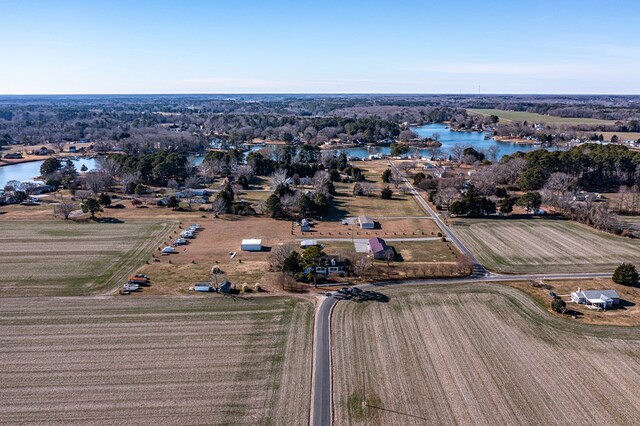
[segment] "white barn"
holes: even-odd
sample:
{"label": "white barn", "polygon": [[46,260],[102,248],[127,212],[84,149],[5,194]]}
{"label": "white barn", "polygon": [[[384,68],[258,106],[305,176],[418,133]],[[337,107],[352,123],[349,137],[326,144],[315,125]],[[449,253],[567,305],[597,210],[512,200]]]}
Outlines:
{"label": "white barn", "polygon": [[370,218],[366,216],[363,215],[358,217],[358,221],[361,229],[374,229],[375,227],[375,222]]}
{"label": "white barn", "polygon": [[262,240],[260,239],[244,239],[241,243],[241,250],[244,251],[250,251],[252,252],[261,251],[263,246],[262,245]]}

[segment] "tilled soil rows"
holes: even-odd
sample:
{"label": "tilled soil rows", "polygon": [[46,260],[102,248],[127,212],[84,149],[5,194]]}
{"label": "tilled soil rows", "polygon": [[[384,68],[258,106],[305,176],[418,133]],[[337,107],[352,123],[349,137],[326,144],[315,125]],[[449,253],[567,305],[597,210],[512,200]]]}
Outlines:
{"label": "tilled soil rows", "polygon": [[294,299],[266,297],[255,300],[198,298],[194,299],[52,298],[0,298],[0,424],[37,423],[60,424],[256,424],[280,421],[291,424],[308,419],[309,405],[313,308],[309,303]]}
{"label": "tilled soil rows", "polygon": [[426,289],[389,290],[390,303],[361,303],[339,302],[334,311],[332,324],[334,419],[336,424],[381,424],[390,425],[433,424],[636,424],[640,414],[640,331],[636,328],[624,328],[575,325],[546,313],[523,293],[511,288],[487,285],[482,287],[437,287]]}
{"label": "tilled soil rows", "polygon": [[513,220],[484,220],[456,220],[453,224],[455,230],[462,240],[476,255],[481,262],[491,270],[510,273],[533,273],[554,272],[558,273],[597,272],[610,272],[622,262],[640,262],[640,241],[632,239],[614,236],[570,221],[533,219]]}

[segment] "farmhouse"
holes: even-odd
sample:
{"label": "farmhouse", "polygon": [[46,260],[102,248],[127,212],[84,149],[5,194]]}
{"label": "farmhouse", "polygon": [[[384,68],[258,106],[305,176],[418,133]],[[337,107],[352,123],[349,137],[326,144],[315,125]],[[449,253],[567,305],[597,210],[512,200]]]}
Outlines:
{"label": "farmhouse", "polygon": [[614,290],[581,290],[579,287],[576,292],[571,292],[571,300],[576,303],[594,307],[600,309],[607,309],[619,305],[619,294]]}
{"label": "farmhouse", "polygon": [[257,252],[262,250],[262,241],[261,239],[257,239],[253,238],[255,239],[246,239],[242,240],[241,245],[241,249],[242,251],[246,251]]}
{"label": "farmhouse", "polygon": [[315,268],[316,273],[321,274],[326,276],[332,273],[336,273],[343,274],[346,265],[346,261],[339,258],[339,256],[329,255],[323,257],[319,259],[317,264]]}
{"label": "farmhouse", "polygon": [[370,218],[366,216],[363,215],[358,217],[358,221],[361,229],[374,229],[375,227],[375,222]]}
{"label": "farmhouse", "polygon": [[395,255],[395,251],[393,247],[389,247],[384,240],[378,237],[375,237],[368,240],[368,248],[369,252],[373,255],[374,259],[386,259],[390,255]]}
{"label": "farmhouse", "polygon": [[[298,181],[298,185],[311,185],[312,183],[312,178],[308,177],[299,177],[297,181]],[[295,179],[291,177],[290,177],[285,180],[285,184],[291,185],[295,185],[296,181]]]}

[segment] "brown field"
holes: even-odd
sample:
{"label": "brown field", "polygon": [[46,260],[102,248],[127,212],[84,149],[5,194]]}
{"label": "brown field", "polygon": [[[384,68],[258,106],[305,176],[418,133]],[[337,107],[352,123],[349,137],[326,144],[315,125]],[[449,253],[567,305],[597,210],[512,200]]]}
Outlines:
{"label": "brown field", "polygon": [[351,238],[352,230],[354,238],[370,238],[376,236],[383,238],[388,237],[393,238],[432,237],[436,236],[440,229],[431,218],[413,218],[409,219],[397,218],[379,218],[372,217],[378,224],[376,229],[361,229],[357,223],[350,225],[345,225],[338,221],[317,221],[310,232],[301,232],[299,227],[295,227],[295,235],[304,238],[338,237]]}
{"label": "brown field", "polygon": [[611,271],[622,262],[640,263],[640,241],[616,236],[570,221],[543,219],[483,219],[477,220],[455,219],[451,224],[463,243],[469,247],[486,267],[496,272],[515,273],[534,273],[607,272]]}
{"label": "brown field", "polygon": [[22,222],[1,220],[0,225],[0,269],[2,273],[0,284],[0,296],[43,295],[83,295],[107,290],[116,286],[148,259],[161,238],[172,230],[173,222],[139,221],[112,224],[108,223],[75,223],[68,221],[30,221]]}
{"label": "brown field", "polygon": [[474,115],[488,116],[491,115],[497,115],[501,122],[522,122],[526,121],[530,123],[566,124],[574,125],[583,124],[614,124],[615,120],[606,120],[587,118],[569,118],[545,115],[534,113],[519,111],[509,111],[494,109],[467,109],[467,113]]}
{"label": "brown field", "polygon": [[[570,315],[560,315],[551,310],[551,300],[547,291],[553,291],[567,303],[567,309],[577,316],[575,320],[581,323],[626,326],[640,326],[640,288],[626,286],[614,283],[609,277],[600,279],[578,280],[546,280],[506,282],[501,283],[518,289],[528,294],[551,314],[561,318],[569,319]],[[573,303],[570,298],[570,294],[579,288],[588,290],[607,289],[613,289],[617,291],[621,299],[621,304],[619,308],[602,311],[590,309],[586,306]]]}
{"label": "brown field", "polygon": [[308,422],[312,350],[313,306],[301,300],[271,297],[247,300],[211,296],[196,299],[50,298],[0,299],[0,424],[43,424],[304,424]]}
{"label": "brown field", "polygon": [[[640,331],[636,328],[599,327],[576,324],[549,315],[521,291],[502,286],[488,284],[480,286],[459,286],[392,289],[385,291],[391,298],[389,304],[338,302],[332,318],[334,424],[375,424],[394,425],[451,424],[636,424],[640,414]],[[366,394],[366,408],[361,405]]]}
{"label": "brown field", "polygon": [[[230,281],[239,288],[245,283],[252,286],[259,282],[264,287],[271,289],[272,283],[269,282],[268,269],[269,248],[280,244],[294,241],[291,231],[291,222],[264,218],[231,216],[217,219],[208,218],[196,220],[204,229],[199,232],[196,238],[190,240],[188,245],[175,247],[179,252],[168,256],[160,256],[158,250],[155,251],[155,258],[149,258],[149,264],[142,267],[140,271],[149,275],[153,283],[151,287],[145,288],[143,292],[137,294],[175,294],[186,293],[188,288],[198,281],[210,281],[212,266],[218,266],[222,271],[221,279]],[[241,240],[254,237],[261,238],[266,249],[261,252],[244,252],[240,250]],[[181,229],[177,228],[165,242],[169,243],[179,236]],[[231,260],[229,252],[237,252],[236,256]],[[183,222],[182,228],[188,227],[191,222]],[[161,248],[161,243],[157,248]]]}

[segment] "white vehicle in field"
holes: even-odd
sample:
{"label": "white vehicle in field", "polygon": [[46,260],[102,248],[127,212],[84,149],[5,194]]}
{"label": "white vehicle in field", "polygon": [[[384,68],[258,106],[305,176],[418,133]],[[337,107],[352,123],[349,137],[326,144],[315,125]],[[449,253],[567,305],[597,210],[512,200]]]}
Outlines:
{"label": "white vehicle in field", "polygon": [[131,283],[126,283],[128,284],[124,284],[123,289],[125,291],[136,291],[140,289],[139,284]]}
{"label": "white vehicle in field", "polygon": [[167,246],[161,250],[162,255],[168,255],[174,253],[178,252],[177,251],[174,247],[170,246]]}

